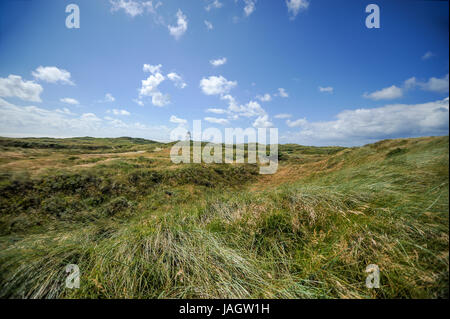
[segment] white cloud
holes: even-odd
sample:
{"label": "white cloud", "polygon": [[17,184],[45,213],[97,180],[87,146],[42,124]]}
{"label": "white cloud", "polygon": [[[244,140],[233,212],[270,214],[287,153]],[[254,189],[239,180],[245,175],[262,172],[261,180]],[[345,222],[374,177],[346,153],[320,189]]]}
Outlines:
{"label": "white cloud", "polygon": [[247,16],[247,17],[253,13],[256,9],[256,0],[244,0],[245,4],[244,11],[245,16]]}
{"label": "white cloud", "polygon": [[142,100],[138,99],[133,99],[134,102],[140,106],[144,106],[144,104]]}
{"label": "white cloud", "polygon": [[238,105],[236,102],[236,101],[231,95],[227,94],[220,97],[221,99],[227,101],[229,105],[228,108],[231,111],[235,110],[240,107]]}
{"label": "white cloud", "polygon": [[278,96],[283,97],[281,98],[285,98],[289,97],[289,96],[285,89],[283,88],[279,88],[278,91],[279,91]]}
{"label": "white cloud", "polygon": [[427,51],[422,57],[423,60],[425,60],[429,59],[434,56],[436,55],[430,51]]}
{"label": "white cloud", "polygon": [[256,98],[260,100],[262,102],[268,102],[272,100],[272,98],[270,94],[267,93],[261,96],[257,96]]}
{"label": "white cloud", "polygon": [[57,68],[58,67],[52,66],[48,66],[46,67],[40,66],[34,71],[32,71],[32,74],[35,78],[36,79],[51,83],[60,83],[64,84],[75,85],[74,84],[71,79],[71,73],[66,70]]}
{"label": "white cloud", "polygon": [[230,95],[225,95],[220,98],[227,101],[228,101],[228,113],[230,114],[230,118],[237,119],[242,116],[245,117],[258,117],[257,122],[260,127],[266,127],[261,124],[263,123],[269,123],[266,111],[264,110],[258,102],[254,101],[250,101],[245,104],[238,104],[234,98]]}
{"label": "white cloud", "polygon": [[294,121],[288,120],[287,119],[286,124],[290,127],[299,127],[304,126],[307,122],[307,120],[303,118],[304,119],[299,119]]}
{"label": "white cloud", "polygon": [[40,95],[43,90],[42,86],[38,84],[33,81],[23,81],[21,76],[11,74],[6,78],[0,78],[0,97],[16,97],[26,101],[41,102]]}
{"label": "white cloud", "polygon": [[305,10],[308,8],[309,4],[310,3],[306,0],[286,0],[286,4],[288,9],[288,13],[290,13],[291,17],[289,18],[293,19],[297,16],[300,10]]}
{"label": "white cloud", "polygon": [[40,137],[44,136],[53,137],[69,137],[82,136],[111,137],[130,136],[146,138],[158,140],[168,141],[170,136],[170,129],[165,126],[148,126],[138,122],[132,123],[125,123],[120,120],[109,118],[102,119],[93,113],[85,113],[78,115],[71,112],[66,108],[64,109],[49,110],[33,106],[17,106],[0,99],[0,136],[4,136],[23,137],[28,136]]}
{"label": "white cloud", "polygon": [[333,93],[334,89],[335,88],[328,86],[330,87],[323,87],[319,86],[319,91],[322,92],[329,93]]}
{"label": "white cloud", "polygon": [[219,66],[223,65],[227,62],[227,58],[226,57],[222,57],[224,58],[220,58],[215,60],[210,60],[210,64],[216,67]]}
{"label": "white cloud", "polygon": [[126,123],[119,119],[113,118],[107,116],[103,118],[108,121],[109,121],[108,123],[115,128],[126,128],[129,126]]}
{"label": "white cloud", "polygon": [[268,115],[266,114],[258,117],[257,117],[253,124],[253,127],[258,128],[265,128],[272,127],[273,125],[273,123],[269,121]]}
{"label": "white cloud", "polygon": [[237,105],[234,100],[230,102],[229,106],[229,110],[233,112],[239,114],[237,115],[247,117],[260,116],[265,115],[266,113],[259,103],[254,101],[250,101],[246,104],[242,105]]}
{"label": "white cloud", "polygon": [[282,114],[278,114],[274,116],[274,118],[279,119],[284,119],[291,118],[292,116],[291,114],[281,113]]}
{"label": "white cloud", "polygon": [[131,0],[125,1],[127,0],[110,0],[111,6],[112,4],[111,11],[114,12],[120,10],[124,10],[124,12],[132,17],[139,15],[141,15],[146,11],[150,13],[155,13],[157,8],[162,4],[159,0],[154,6],[153,1],[149,1],[141,2]]}
{"label": "white cloud", "polygon": [[449,93],[449,74],[447,74],[441,78],[431,77],[425,82],[420,81],[415,78],[417,77],[412,77],[404,81],[402,88],[398,87],[394,85],[372,93],[364,93],[364,97],[376,100],[389,99],[393,99],[402,97],[406,90],[414,89],[414,88],[418,87],[423,90],[430,91],[438,93]]}
{"label": "white cloud", "polygon": [[225,95],[221,95],[221,100],[227,101],[228,105],[228,109],[214,108],[210,108],[205,111],[208,112],[218,114],[226,114],[228,118],[226,122],[222,120],[226,119],[207,118],[211,120],[209,122],[216,121],[213,123],[217,123],[222,122],[219,124],[228,124],[230,120],[236,120],[242,117],[248,117],[246,118],[256,117],[253,123],[253,127],[270,127],[274,125],[271,123],[268,115],[258,102],[254,101],[250,101],[245,104],[238,104],[235,99],[235,98],[228,94]]}
{"label": "white cloud", "polygon": [[207,78],[203,78],[200,82],[200,87],[205,95],[215,95],[228,93],[229,91],[237,85],[237,81],[229,81],[225,78],[222,76],[211,76]]}
{"label": "white cloud", "polygon": [[115,115],[118,115],[129,116],[131,113],[126,110],[122,109],[114,109],[110,110],[107,110],[107,113],[111,113]]}
{"label": "white cloud", "polygon": [[339,113],[334,121],[318,122],[314,122],[302,121],[300,131],[288,134],[282,139],[287,139],[292,142],[311,145],[346,145],[350,146],[368,143],[387,138],[410,137],[432,135],[447,135],[449,128],[449,100],[448,97],[446,99],[434,102],[413,105],[403,104],[392,104],[377,108],[349,110],[343,111]]}
{"label": "white cloud", "polygon": [[160,92],[157,92],[152,95],[152,104],[159,107],[162,107],[170,103],[170,97],[168,94],[164,94]]}
{"label": "white cloud", "polygon": [[412,77],[404,81],[404,88],[406,89],[410,89],[415,87],[418,83],[415,77]]}
{"label": "white cloud", "polygon": [[208,112],[218,114],[226,114],[228,111],[224,109],[216,108],[210,108],[205,111]]}
{"label": "white cloud", "polygon": [[366,98],[369,98],[375,100],[395,99],[403,96],[403,90],[400,88],[394,85],[391,86],[371,93],[367,93],[367,92],[362,95]]}
{"label": "white cloud", "polygon": [[205,117],[204,120],[208,122],[218,124],[225,125],[229,124],[229,121],[227,119],[221,118],[209,117]]}
{"label": "white cloud", "polygon": [[168,76],[169,80],[173,81],[175,86],[179,88],[184,88],[188,85],[183,81],[182,77],[177,74],[173,72],[168,74],[167,73],[167,78]]}
{"label": "white cloud", "polygon": [[214,8],[217,9],[221,8],[223,5],[219,0],[215,0],[213,1],[206,6],[205,9],[207,11],[209,11]]}
{"label": "white cloud", "polygon": [[169,25],[168,28],[171,35],[175,37],[177,40],[186,32],[188,27],[188,23],[186,15],[184,15],[182,11],[179,9],[176,14],[177,18],[177,24],[178,25],[174,26]]}
{"label": "white cloud", "polygon": [[137,15],[141,15],[143,11],[142,7],[139,2],[136,2],[131,0],[127,1],[123,0],[114,1],[112,0],[110,1],[112,5],[111,11],[117,11],[121,9],[122,9],[129,15],[133,17]]}
{"label": "white cloud", "polygon": [[182,125],[187,123],[187,120],[185,119],[179,118],[174,115],[173,114],[170,118],[170,122]]}
{"label": "white cloud", "polygon": [[[164,94],[160,92],[158,87],[166,78],[159,72],[162,66],[161,65],[153,66],[144,63],[143,71],[148,71],[152,73],[146,80],[142,80],[142,85],[139,92],[139,101],[142,102],[142,97],[148,96],[152,98],[152,104],[156,106],[161,107],[166,105],[170,103],[170,97],[168,94]],[[137,102],[140,106],[141,104]]]}
{"label": "white cloud", "polygon": [[76,115],[76,114],[71,112],[67,107],[62,108],[64,109],[55,109],[55,112],[68,115]]}
{"label": "white cloud", "polygon": [[421,88],[423,90],[430,91],[438,93],[448,93],[449,89],[449,73],[441,78],[432,77],[430,78],[425,82],[419,81],[414,77],[412,77],[408,79],[404,82],[404,87],[407,89],[411,89],[417,87]]}
{"label": "white cloud", "polygon": [[212,30],[213,28],[213,24],[210,22],[206,20],[204,20],[204,22],[206,26],[206,27],[208,30]]}
{"label": "white cloud", "polygon": [[158,87],[165,79],[165,77],[160,73],[155,73],[157,74],[150,75],[146,80],[142,80],[142,86],[140,91],[140,95],[143,96],[151,96],[156,93],[158,92]]}
{"label": "white cloud", "polygon": [[156,65],[144,64],[143,67],[143,71],[146,72],[150,72],[151,74],[160,73],[162,66],[161,64]]}
{"label": "white cloud", "polygon": [[60,101],[64,103],[74,105],[78,105],[79,103],[79,101],[73,98],[61,98]]}
{"label": "white cloud", "polygon": [[110,102],[114,102],[115,100],[114,96],[111,95],[113,94],[107,93],[106,92],[104,100],[102,101],[107,103]]}
{"label": "white cloud", "polygon": [[[161,64],[156,65],[144,64],[143,69],[144,72],[150,72],[151,74],[148,78],[142,81],[142,85],[139,91],[139,98],[133,101],[142,106],[144,103],[142,99],[143,97],[147,96],[152,98],[152,104],[160,107],[164,106],[170,103],[170,96],[167,94],[163,94],[159,89],[159,85],[167,79],[161,72],[162,66]],[[175,86],[179,88],[185,88],[187,85],[183,80],[181,76],[174,72],[170,72],[172,73],[167,74],[167,78],[174,83]]]}
{"label": "white cloud", "polygon": [[427,82],[423,83],[419,83],[419,84],[423,90],[431,91],[439,93],[445,93],[449,91],[449,74],[448,74],[441,78],[437,78],[433,77],[428,80]]}

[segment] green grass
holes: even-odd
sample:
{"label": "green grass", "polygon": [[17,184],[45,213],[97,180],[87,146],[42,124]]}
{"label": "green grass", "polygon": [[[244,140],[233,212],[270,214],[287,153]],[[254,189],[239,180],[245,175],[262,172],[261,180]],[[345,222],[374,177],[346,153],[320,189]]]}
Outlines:
{"label": "green grass", "polygon": [[[448,298],[449,177],[448,173],[449,141],[447,137],[388,140],[358,148],[318,148],[293,145],[281,145],[280,175],[285,168],[308,169],[308,173],[301,177],[295,176],[287,183],[275,183],[277,174],[265,181],[264,188],[256,165],[186,164],[168,165],[159,157],[142,154],[135,158],[118,158],[105,163],[94,161],[92,167],[72,169],[69,162],[81,159],[67,160],[67,168],[50,169],[35,176],[24,172],[0,171],[0,297],[39,298],[431,298]],[[148,144],[144,141],[95,139],[93,143],[108,146],[123,143],[123,150],[143,150],[148,146],[165,148],[167,144]],[[77,263],[81,272],[81,289],[65,289],[65,265]],[[377,263],[381,272],[381,288],[367,290],[365,267]],[[59,140],[62,145],[82,142]],[[73,151],[83,153],[86,149],[74,147]],[[17,152],[24,147],[9,145]],[[52,152],[65,152],[65,147]],[[47,139],[45,143],[57,143]]]}

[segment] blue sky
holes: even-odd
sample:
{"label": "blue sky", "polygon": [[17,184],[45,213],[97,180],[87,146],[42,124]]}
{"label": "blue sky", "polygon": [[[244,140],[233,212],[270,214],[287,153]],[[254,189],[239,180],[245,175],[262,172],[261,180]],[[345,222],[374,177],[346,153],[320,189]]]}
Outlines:
{"label": "blue sky", "polygon": [[[105,137],[130,136],[169,141],[170,131],[177,127],[191,129],[193,120],[202,120],[203,127],[216,127],[222,130],[226,127],[278,127],[281,144],[290,142],[311,145],[359,145],[385,138],[407,137],[448,134],[448,76],[449,70],[448,1],[310,0],[194,0],[190,1],[90,0],[57,1],[47,0],[20,1],[6,0],[0,2],[0,136],[94,136]],[[380,7],[380,29],[367,29],[365,7],[372,2]],[[80,11],[80,29],[66,29],[66,6],[71,3],[78,4]]]}

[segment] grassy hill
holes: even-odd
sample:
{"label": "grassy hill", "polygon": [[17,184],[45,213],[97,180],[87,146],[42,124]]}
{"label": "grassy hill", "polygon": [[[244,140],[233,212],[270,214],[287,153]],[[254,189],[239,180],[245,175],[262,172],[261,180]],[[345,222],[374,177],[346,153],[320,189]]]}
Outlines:
{"label": "grassy hill", "polygon": [[[66,139],[32,138],[22,139],[0,138],[0,297],[39,298],[381,298],[448,298],[449,255],[449,138],[444,137],[387,140],[356,148],[280,145],[280,164],[275,175],[258,175],[258,166],[247,164],[174,164],[169,159],[170,144],[124,137],[115,139],[81,138]],[[80,289],[65,289],[66,264],[77,264],[82,272]],[[381,285],[380,289],[367,289],[365,267],[376,263],[380,267]]]}

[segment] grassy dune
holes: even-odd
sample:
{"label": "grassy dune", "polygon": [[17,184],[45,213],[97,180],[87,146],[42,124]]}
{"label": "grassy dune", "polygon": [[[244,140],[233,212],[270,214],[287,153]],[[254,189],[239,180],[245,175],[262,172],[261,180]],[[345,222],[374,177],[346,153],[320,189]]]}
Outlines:
{"label": "grassy dune", "polygon": [[[258,166],[247,164],[173,164],[169,159],[170,144],[131,138],[107,139],[82,138],[70,139],[20,139],[0,138],[0,297],[37,298],[437,298],[448,297],[449,263],[449,177],[448,173],[449,141],[447,137],[386,140],[356,148],[320,148],[295,145],[280,145],[280,164],[275,175],[258,175]],[[80,289],[65,289],[66,264],[77,264],[82,272]],[[381,272],[381,286],[378,290],[365,288],[365,267],[377,263]]]}

